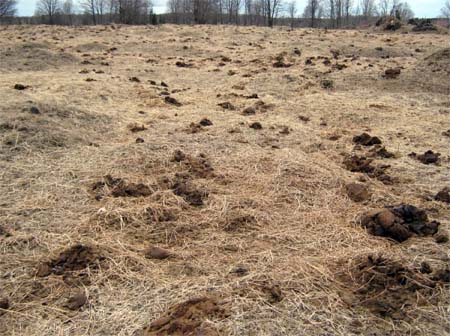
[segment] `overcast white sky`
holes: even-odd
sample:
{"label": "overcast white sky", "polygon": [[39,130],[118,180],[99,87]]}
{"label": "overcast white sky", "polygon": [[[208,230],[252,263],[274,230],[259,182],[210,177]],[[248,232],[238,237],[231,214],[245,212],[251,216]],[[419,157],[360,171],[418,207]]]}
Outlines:
{"label": "overcast white sky", "polygon": [[[440,10],[443,6],[445,0],[408,0],[411,6],[417,17],[438,17],[440,13]],[[18,0],[19,3],[18,8],[19,12],[18,14],[22,16],[28,16],[33,14],[35,9],[35,5],[38,0]],[[154,6],[154,11],[157,13],[161,13],[165,12],[166,8],[165,4],[167,0],[153,0]],[[300,13],[302,12],[307,0],[297,0],[299,10],[297,11]],[[73,1],[77,3],[77,0]]]}

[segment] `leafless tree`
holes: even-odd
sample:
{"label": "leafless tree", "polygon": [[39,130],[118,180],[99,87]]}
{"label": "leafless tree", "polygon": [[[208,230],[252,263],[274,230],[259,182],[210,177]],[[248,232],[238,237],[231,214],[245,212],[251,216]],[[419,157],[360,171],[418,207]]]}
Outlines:
{"label": "leafless tree", "polygon": [[82,0],[80,4],[83,9],[84,9],[85,13],[91,15],[93,24],[96,25],[97,23],[101,23],[104,14],[107,6],[107,4],[106,0]]}
{"label": "leafless tree", "polygon": [[444,18],[446,18],[447,22],[447,26],[450,30],[450,0],[447,0],[444,5],[445,6],[441,9],[441,13]]}
{"label": "leafless tree", "polygon": [[61,9],[61,5],[60,0],[40,0],[37,2],[36,9],[36,14],[40,16],[44,16],[47,18],[47,22],[50,24],[54,24],[57,14],[59,14]]}
{"label": "leafless tree", "polygon": [[118,22],[126,24],[136,24],[147,23],[150,17],[149,15],[152,9],[152,5],[151,1],[147,0],[110,0],[111,2],[109,6],[111,11],[112,15]]}
{"label": "leafless tree", "polygon": [[17,2],[16,0],[0,0],[0,18],[3,17],[10,16],[14,16],[16,12]]}
{"label": "leafless tree", "polygon": [[414,13],[411,8],[408,2],[404,1],[406,2],[400,2],[395,6],[394,11],[395,15],[398,19],[407,21],[408,20],[414,17]]}
{"label": "leafless tree", "polygon": [[366,19],[372,17],[376,15],[376,5],[374,0],[361,0],[360,7],[361,5],[361,15]]}
{"label": "leafless tree", "polygon": [[303,15],[304,18],[306,18],[310,19],[310,26],[315,28],[317,19],[321,17],[321,13],[323,13],[323,11],[322,4],[320,0],[308,0],[307,6],[305,8]]}
{"label": "leafless tree", "polygon": [[296,1],[294,0],[292,1],[290,1],[287,5],[287,10],[290,20],[290,24],[291,28],[293,28],[295,23],[295,17],[297,12]]}
{"label": "leafless tree", "polygon": [[72,0],[66,0],[62,5],[62,13],[64,16],[64,20],[66,24],[71,25],[73,24],[73,17],[75,13],[75,9],[74,4]]}
{"label": "leafless tree", "polygon": [[264,1],[264,12],[267,22],[268,27],[273,27],[274,21],[276,17],[277,17],[282,4],[282,0],[261,0]]}
{"label": "leafless tree", "polygon": [[351,14],[353,6],[353,0],[343,0],[343,13],[346,19],[346,24],[349,24]]}

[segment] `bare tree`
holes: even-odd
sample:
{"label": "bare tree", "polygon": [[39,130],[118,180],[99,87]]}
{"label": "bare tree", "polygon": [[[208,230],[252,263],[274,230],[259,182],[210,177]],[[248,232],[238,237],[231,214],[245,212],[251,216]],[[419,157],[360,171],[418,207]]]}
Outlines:
{"label": "bare tree", "polygon": [[0,17],[13,16],[16,14],[17,1],[15,0],[0,0]]}
{"label": "bare tree", "polygon": [[50,25],[55,23],[55,18],[60,11],[61,9],[61,5],[60,0],[40,0],[37,2],[36,9],[36,14],[38,15],[47,17],[47,21]]}
{"label": "bare tree", "polygon": [[96,25],[97,23],[101,23],[107,5],[106,0],[82,0],[80,4],[83,9],[84,9],[85,13],[91,15],[93,24]]}
{"label": "bare tree", "polygon": [[303,17],[306,18],[310,19],[310,26],[314,28],[316,26],[316,22],[318,18],[320,18],[323,12],[323,10],[322,5],[320,0],[308,0],[307,6],[305,8],[304,12]]}
{"label": "bare tree", "polygon": [[73,17],[75,13],[75,11],[74,4],[72,0],[66,0],[62,5],[62,14],[63,14],[65,18],[66,24],[72,25],[73,23]]}
{"label": "bare tree", "polygon": [[[152,2],[148,0],[112,0],[113,2],[110,6],[115,15],[120,23],[127,24],[135,24],[148,23],[152,9]],[[101,16],[103,15],[100,10],[97,15]]]}
{"label": "bare tree", "polygon": [[391,8],[391,0],[379,0],[378,4],[379,14],[382,16],[387,16],[390,14]]}
{"label": "bare tree", "polygon": [[374,0],[361,0],[361,5],[360,3],[361,8],[361,12],[362,16],[366,19],[375,16],[376,12],[376,5]]}
{"label": "bare tree", "polygon": [[273,27],[275,18],[277,17],[282,4],[282,0],[262,0],[264,4],[263,6],[264,15],[266,19],[268,28],[269,27]]}
{"label": "bare tree", "polygon": [[441,9],[441,13],[444,18],[446,18],[447,22],[447,26],[450,30],[450,0],[447,0],[444,5],[445,6]]}
{"label": "bare tree", "polygon": [[346,19],[346,24],[349,24],[350,20],[350,18],[353,6],[353,0],[343,0],[343,8],[344,12],[343,13]]}
{"label": "bare tree", "polygon": [[400,20],[404,20],[406,21],[414,17],[414,13],[411,8],[408,2],[404,1],[406,2],[400,2],[396,5],[395,10],[395,16]]}
{"label": "bare tree", "polygon": [[296,1],[293,0],[287,4],[287,10],[290,20],[290,24],[291,28],[293,28],[295,23],[295,18],[297,11],[296,5]]}

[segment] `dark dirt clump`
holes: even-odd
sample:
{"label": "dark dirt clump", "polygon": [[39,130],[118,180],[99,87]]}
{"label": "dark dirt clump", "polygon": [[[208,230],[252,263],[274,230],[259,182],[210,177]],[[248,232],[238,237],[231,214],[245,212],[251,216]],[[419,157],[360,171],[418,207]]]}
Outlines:
{"label": "dark dirt clump", "polygon": [[68,299],[64,306],[69,309],[72,310],[78,310],[85,305],[88,301],[88,299],[84,291],[80,291],[74,295],[68,298]]}
{"label": "dark dirt clump", "polygon": [[244,109],[242,113],[244,115],[252,115],[256,114],[256,109],[253,107],[248,107]]}
{"label": "dark dirt clump", "polygon": [[256,218],[252,215],[243,213],[231,213],[226,219],[223,226],[224,231],[229,232],[247,231],[247,230],[251,229],[255,226],[256,222]]}
{"label": "dark dirt clump", "polygon": [[5,312],[5,310],[8,310],[10,306],[9,299],[7,298],[1,298],[0,301],[0,316],[2,316]]}
{"label": "dark dirt clump", "polygon": [[376,26],[381,26],[383,30],[388,31],[395,31],[401,28],[403,25],[402,21],[397,18],[393,16],[383,16],[385,17],[381,17],[376,23]]}
{"label": "dark dirt clump", "polygon": [[437,31],[437,27],[432,23],[431,19],[425,19],[419,20],[421,19],[417,19],[410,22],[410,23],[415,25],[412,30],[412,31],[416,32],[427,31]]}
{"label": "dark dirt clump", "polygon": [[90,246],[80,244],[76,244],[63,252],[57,257],[47,262],[42,263],[38,268],[36,275],[40,277],[44,277],[51,274],[62,275],[67,272],[80,271],[90,267],[94,268],[98,267],[98,262],[102,260],[103,258],[96,249]]}
{"label": "dark dirt clump", "polygon": [[367,174],[370,178],[375,178],[387,185],[393,183],[393,179],[388,175],[387,176],[386,171],[390,166],[384,165],[376,166],[372,165],[373,160],[369,158],[362,156],[353,155],[351,156],[347,156],[344,160],[344,165],[346,169],[352,172],[358,172]]}
{"label": "dark dirt clump", "polygon": [[450,137],[450,130],[449,130],[442,132],[442,135],[448,137]]}
{"label": "dark dirt clump", "polygon": [[185,160],[187,156],[186,155],[183,151],[180,150],[176,150],[173,155],[172,159],[170,160],[173,162],[180,162]]}
{"label": "dark dirt clump", "polygon": [[142,331],[141,335],[146,336],[179,335],[186,335],[219,336],[218,332],[210,328],[203,326],[203,324],[206,320],[217,319],[223,319],[229,316],[227,309],[223,307],[222,303],[212,297],[204,297],[194,298],[176,305],[171,308],[161,317],[153,322]]}
{"label": "dark dirt clump", "polygon": [[161,260],[166,259],[172,256],[172,253],[169,251],[159,247],[155,246],[149,246],[145,251],[145,257],[149,259],[156,259]]}
{"label": "dark dirt clump", "polygon": [[260,122],[254,122],[250,124],[249,127],[256,130],[261,130],[263,128]]}
{"label": "dark dirt clump", "polygon": [[324,89],[333,89],[334,87],[334,81],[332,80],[327,79],[323,79],[322,81],[321,79],[320,86]]}
{"label": "dark dirt clump", "polygon": [[178,61],[174,64],[178,67],[186,68],[190,68],[193,67],[193,64],[187,63],[180,61]]}
{"label": "dark dirt clump", "polygon": [[429,221],[425,211],[411,205],[403,205],[396,207],[390,207],[383,209],[376,209],[369,212],[362,216],[361,221],[362,226],[366,228],[370,234],[377,236],[390,238],[398,242],[402,242],[414,236],[428,236],[436,234],[440,223],[436,221]]}
{"label": "dark dirt clump", "polygon": [[114,197],[143,197],[150,196],[153,192],[148,186],[141,183],[138,184],[134,183],[128,183],[123,185],[114,187],[112,191],[111,190],[111,195]]}
{"label": "dark dirt clump", "polygon": [[360,257],[356,258],[355,264],[351,269],[350,274],[344,276],[345,283],[350,284],[354,284],[352,291],[355,297],[353,304],[356,306],[363,306],[378,315],[395,319],[403,319],[407,317],[409,307],[417,303],[417,293],[426,297],[431,295],[436,283],[418,271],[409,268],[403,265],[399,262],[388,259],[382,256],[370,256]]}
{"label": "dark dirt clump", "polygon": [[436,153],[431,150],[429,150],[422,154],[418,155],[415,153],[414,152],[409,154],[409,156],[415,158],[424,164],[435,164],[439,163],[441,154],[440,153]]}
{"label": "dark dirt clump", "polygon": [[182,162],[184,166],[191,175],[200,178],[210,178],[215,177],[214,169],[205,154],[200,154],[196,157],[184,153],[180,150],[176,150],[173,155],[171,162]]}
{"label": "dark dirt clump", "polygon": [[370,146],[377,145],[382,143],[380,139],[377,137],[373,137],[371,136],[367,133],[363,133],[360,135],[354,136],[353,138],[353,142],[364,146]]}
{"label": "dark dirt clump", "polygon": [[129,124],[131,125],[128,125],[128,129],[132,132],[134,133],[143,131],[147,129],[144,125],[133,124]]}
{"label": "dark dirt clump", "polygon": [[233,104],[229,102],[221,102],[223,103],[219,103],[218,106],[222,107],[223,109],[230,110],[235,110],[235,108]]}
{"label": "dark dirt clump", "polygon": [[26,86],[22,84],[15,84],[14,87],[15,90],[17,90],[21,91],[26,89],[30,86]]}
{"label": "dark dirt clump", "polygon": [[187,203],[193,206],[200,206],[204,205],[204,201],[208,196],[208,192],[205,190],[200,190],[189,180],[189,176],[185,176],[180,174],[177,174],[174,182],[170,187],[175,195],[182,197]]}
{"label": "dark dirt clump", "polygon": [[203,118],[199,123],[200,125],[204,127],[211,126],[213,125],[212,121],[206,118]]}
{"label": "dark dirt clump", "polygon": [[182,103],[180,102],[176,99],[172,97],[168,96],[166,96],[164,100],[167,104],[170,104],[178,107],[182,106]]}
{"label": "dark dirt clump", "polygon": [[370,199],[371,195],[367,187],[364,185],[356,183],[350,183],[345,186],[345,189],[347,194],[349,198],[355,202],[362,202],[367,200]]}
{"label": "dark dirt clump", "polygon": [[387,158],[394,158],[395,156],[395,154],[391,152],[390,152],[384,147],[385,146],[375,145],[376,146],[371,149],[370,150],[368,155],[372,157]]}
{"label": "dark dirt clump", "polygon": [[285,68],[290,67],[294,64],[287,63],[285,62],[285,58],[284,60],[286,54],[285,53],[281,53],[275,57],[275,62],[272,64],[274,68]]}
{"label": "dark dirt clump", "polygon": [[199,123],[195,123],[193,122],[189,124],[189,125],[185,130],[186,133],[191,134],[195,134],[200,132],[204,130],[203,126]]}
{"label": "dark dirt clump", "polygon": [[401,69],[397,68],[389,68],[391,69],[386,69],[383,75],[384,78],[389,79],[396,79],[401,73]]}
{"label": "dark dirt clump", "polygon": [[200,154],[199,156],[195,157],[193,157],[189,156],[187,160],[184,162],[189,172],[190,173],[196,177],[201,178],[210,178],[215,176],[214,171],[214,169],[211,164],[207,158],[204,154]]}
{"label": "dark dirt clump", "polygon": [[446,187],[447,188],[444,188],[435,195],[434,199],[438,201],[446,203],[450,203],[450,188]]}
{"label": "dark dirt clump", "polygon": [[92,190],[95,194],[96,199],[99,200],[103,197],[106,191],[109,191],[110,195],[114,197],[145,197],[149,196],[153,194],[153,190],[145,184],[139,183],[133,183],[127,182],[121,178],[115,178],[110,175],[106,175],[104,178],[104,181],[100,181],[93,184]]}

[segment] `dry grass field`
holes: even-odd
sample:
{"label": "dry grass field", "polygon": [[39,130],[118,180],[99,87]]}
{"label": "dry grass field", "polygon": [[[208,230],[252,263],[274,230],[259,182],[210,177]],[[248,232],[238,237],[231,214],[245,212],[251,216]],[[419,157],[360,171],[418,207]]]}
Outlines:
{"label": "dry grass field", "polygon": [[450,117],[450,38],[448,34],[388,33],[373,30],[359,31],[292,30],[281,28],[164,25],[159,27],[107,26],[90,27],[0,26],[0,335],[323,335],[450,335],[449,247],[450,207]]}

